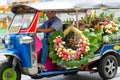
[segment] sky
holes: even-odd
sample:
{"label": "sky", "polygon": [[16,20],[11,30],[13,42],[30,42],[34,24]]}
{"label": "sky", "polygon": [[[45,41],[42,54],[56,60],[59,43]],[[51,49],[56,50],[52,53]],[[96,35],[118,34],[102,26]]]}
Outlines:
{"label": "sky", "polygon": [[7,5],[7,0],[0,0],[0,6],[5,5]]}
{"label": "sky", "polygon": [[0,6],[5,5],[7,5],[7,3],[11,3],[16,1],[20,1],[18,0],[0,0]]}

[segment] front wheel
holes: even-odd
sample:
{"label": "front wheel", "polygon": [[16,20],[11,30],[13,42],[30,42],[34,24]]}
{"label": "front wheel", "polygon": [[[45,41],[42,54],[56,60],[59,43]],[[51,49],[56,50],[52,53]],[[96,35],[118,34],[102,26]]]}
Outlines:
{"label": "front wheel", "polygon": [[10,63],[6,62],[5,62],[1,64],[0,67],[0,80],[21,80],[21,72],[17,69],[19,68],[15,68],[14,72],[13,73],[12,75],[11,72],[12,74],[12,69],[10,65],[12,65]]}
{"label": "front wheel", "polygon": [[103,57],[99,62],[98,67],[98,71],[100,76],[105,79],[110,79],[114,77],[116,75],[118,67],[118,63],[116,57],[112,55],[107,55]]}

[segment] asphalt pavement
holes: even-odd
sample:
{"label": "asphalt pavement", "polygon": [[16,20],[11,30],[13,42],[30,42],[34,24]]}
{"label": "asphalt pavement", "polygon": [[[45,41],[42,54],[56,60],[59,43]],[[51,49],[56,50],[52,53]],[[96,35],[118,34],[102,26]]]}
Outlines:
{"label": "asphalt pavement", "polygon": [[[68,75],[66,76],[62,75],[51,77],[45,77],[41,79],[32,79],[28,76],[22,75],[22,80],[104,80],[98,75],[100,74],[96,73],[90,74],[89,72],[85,71],[80,71],[78,74],[74,75]],[[116,75],[113,79],[108,79],[111,80],[120,80],[120,68],[119,66],[118,71]]]}

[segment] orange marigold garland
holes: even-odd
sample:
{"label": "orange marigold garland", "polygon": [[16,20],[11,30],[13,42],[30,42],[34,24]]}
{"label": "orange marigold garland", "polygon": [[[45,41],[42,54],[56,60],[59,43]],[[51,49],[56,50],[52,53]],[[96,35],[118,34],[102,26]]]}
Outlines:
{"label": "orange marigold garland", "polygon": [[103,28],[104,32],[107,33],[111,34],[117,31],[119,31],[119,27],[115,20],[113,20],[109,21],[100,22],[100,24],[99,24],[94,27],[99,30],[99,29]]}

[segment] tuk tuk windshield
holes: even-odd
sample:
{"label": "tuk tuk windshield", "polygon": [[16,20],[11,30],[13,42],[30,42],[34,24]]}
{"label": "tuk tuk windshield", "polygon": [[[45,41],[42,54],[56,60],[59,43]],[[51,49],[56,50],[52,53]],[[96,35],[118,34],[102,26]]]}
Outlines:
{"label": "tuk tuk windshield", "polygon": [[15,16],[11,25],[8,31],[9,31],[9,34],[16,33],[18,33],[20,29],[28,29],[29,28],[32,21],[34,17],[35,13],[31,13],[33,14],[19,14],[15,15]]}

